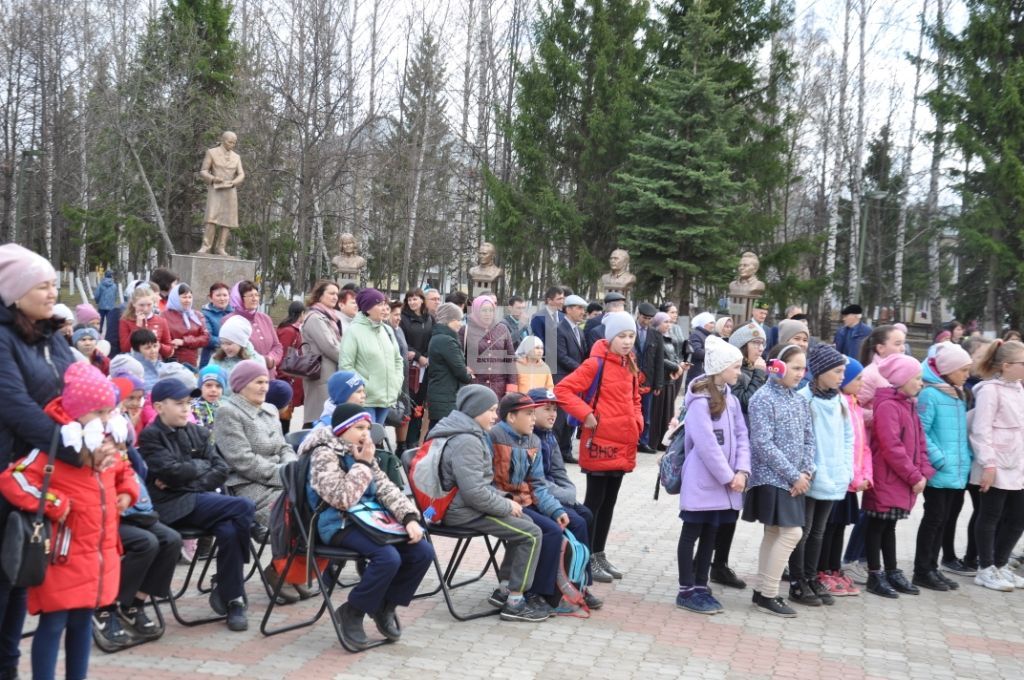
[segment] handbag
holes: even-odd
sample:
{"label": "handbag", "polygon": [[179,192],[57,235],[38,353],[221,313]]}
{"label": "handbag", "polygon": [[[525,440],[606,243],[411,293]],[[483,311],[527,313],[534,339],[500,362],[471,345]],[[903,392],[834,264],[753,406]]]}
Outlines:
{"label": "handbag", "polygon": [[39,506],[35,512],[12,510],[7,517],[3,539],[3,549],[0,555],[0,565],[8,581],[15,587],[30,587],[40,585],[44,580],[51,550],[51,523],[44,515],[45,506],[55,461],[55,453],[59,444],[60,428],[55,426],[41,487]]}
{"label": "handbag", "polygon": [[278,368],[279,372],[294,378],[302,378],[315,381],[320,379],[322,356],[311,352],[303,352],[302,348],[307,347],[309,343],[302,343],[299,349],[289,348],[287,354]]}

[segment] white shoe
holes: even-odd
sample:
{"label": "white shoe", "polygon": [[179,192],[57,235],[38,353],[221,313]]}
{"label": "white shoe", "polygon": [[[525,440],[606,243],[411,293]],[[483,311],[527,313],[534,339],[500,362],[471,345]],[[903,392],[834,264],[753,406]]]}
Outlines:
{"label": "white shoe", "polygon": [[863,562],[846,562],[841,566],[844,572],[855,584],[866,585],[868,578],[866,566]]}
{"label": "white shoe", "polygon": [[1005,579],[1001,573],[993,564],[988,567],[979,570],[974,579],[976,585],[998,591],[1008,592],[1012,592],[1014,588],[1013,584]]}
{"label": "white shoe", "polygon": [[997,569],[1001,577],[1016,588],[1020,589],[1024,587],[1024,578],[1018,575],[1008,566]]}

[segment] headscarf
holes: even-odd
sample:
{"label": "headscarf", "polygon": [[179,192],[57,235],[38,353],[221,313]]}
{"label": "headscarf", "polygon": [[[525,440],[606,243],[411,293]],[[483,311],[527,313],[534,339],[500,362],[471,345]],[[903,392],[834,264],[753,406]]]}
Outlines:
{"label": "headscarf", "polygon": [[519,344],[515,353],[517,358],[522,359],[527,359],[534,348],[538,345],[543,346],[543,342],[535,336],[530,335],[524,338]]}
{"label": "headscarf", "polygon": [[476,297],[473,301],[470,313],[470,319],[475,325],[484,328],[490,328],[490,326],[485,327],[481,317],[481,311],[485,305],[490,305],[495,311],[491,326],[498,322],[497,313],[497,308],[495,300],[490,294],[485,294]]}
{"label": "headscarf", "polygon": [[181,301],[181,288],[188,284],[179,284],[172,287],[169,293],[167,301],[166,309],[176,311],[181,314],[186,330],[191,329],[191,322],[195,322],[198,326],[202,326],[202,322],[195,310],[194,300],[188,309],[184,308]]}
{"label": "headscarf", "polygon": [[239,289],[239,285],[244,281],[240,281],[235,283],[230,292],[229,297],[229,303],[235,314],[237,314],[252,322],[258,310],[248,311],[245,307]]}

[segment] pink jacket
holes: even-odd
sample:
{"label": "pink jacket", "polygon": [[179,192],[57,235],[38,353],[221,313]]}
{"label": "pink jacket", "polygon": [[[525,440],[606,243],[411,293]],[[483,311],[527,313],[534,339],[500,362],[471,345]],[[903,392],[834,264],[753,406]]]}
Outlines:
{"label": "pink jacket", "polygon": [[926,438],[913,400],[895,388],[887,387],[877,391],[875,397],[875,414],[871,449],[873,453],[874,485],[865,492],[863,498],[863,508],[868,511],[885,512],[894,508],[911,511],[917,499],[911,488],[921,480],[930,478],[936,473],[928,458]]}
{"label": "pink jacket", "polygon": [[862,386],[857,396],[859,403],[863,410],[864,423],[869,426],[873,419],[873,409],[875,394],[878,389],[890,387],[888,381],[882,377],[878,370],[878,364],[881,360],[880,356],[876,354],[871,363],[866,366],[862,372]]}
{"label": "pink jacket", "polygon": [[864,418],[864,411],[855,395],[844,395],[849,407],[849,411],[854,431],[854,461],[853,468],[854,474],[848,490],[852,492],[858,491],[861,484],[865,480],[873,487],[873,461],[869,438]]}
{"label": "pink jacket", "polygon": [[984,468],[996,468],[996,475],[993,487],[1004,490],[1024,490],[1024,386],[1018,381],[1009,382],[996,378],[983,381],[974,388],[975,408],[969,414],[969,437],[974,456],[970,478],[971,483],[978,484]]}

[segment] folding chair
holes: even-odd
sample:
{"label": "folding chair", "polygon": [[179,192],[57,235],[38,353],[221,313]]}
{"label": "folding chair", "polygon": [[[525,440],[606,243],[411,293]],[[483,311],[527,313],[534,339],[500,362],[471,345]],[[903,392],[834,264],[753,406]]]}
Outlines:
{"label": "folding chair", "polygon": [[[174,619],[180,624],[187,627],[191,627],[225,620],[227,615],[218,615],[196,619],[185,619],[178,609],[177,602],[187,591],[198,564],[201,560],[203,564],[197,582],[197,590],[200,594],[207,595],[212,588],[203,589],[202,583],[216,554],[217,544],[215,539],[207,558],[201,558],[198,552],[192,557],[183,584],[176,592],[172,592],[169,597],[157,599],[151,596],[151,602],[155,605],[166,602],[170,607]],[[213,535],[210,532],[192,527],[175,527],[183,540],[197,539]]]}
{"label": "folding chair", "polygon": [[304,429],[290,432],[285,435],[285,440],[293,449],[297,451],[301,443],[311,430],[309,429]]}

